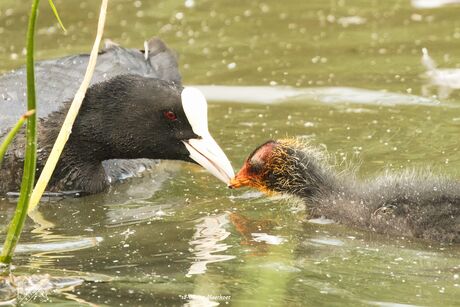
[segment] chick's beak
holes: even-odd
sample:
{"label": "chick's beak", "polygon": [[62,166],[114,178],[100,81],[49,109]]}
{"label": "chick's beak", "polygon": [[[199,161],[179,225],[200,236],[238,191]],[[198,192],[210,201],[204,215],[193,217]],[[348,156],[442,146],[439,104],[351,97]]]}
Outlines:
{"label": "chick's beak", "polygon": [[247,180],[241,180],[235,176],[236,177],[232,178],[228,186],[231,189],[236,189],[242,187],[246,185],[245,182]]}
{"label": "chick's beak", "polygon": [[240,171],[231,179],[229,184],[228,187],[232,189],[234,189],[246,186],[251,186],[251,182],[250,176],[248,176],[245,165],[244,165]]}

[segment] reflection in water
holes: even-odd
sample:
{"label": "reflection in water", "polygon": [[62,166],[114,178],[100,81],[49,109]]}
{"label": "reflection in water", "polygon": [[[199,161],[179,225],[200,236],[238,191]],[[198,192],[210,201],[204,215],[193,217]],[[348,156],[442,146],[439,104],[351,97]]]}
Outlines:
{"label": "reflection in water", "polygon": [[[131,225],[136,224],[143,221],[150,221],[163,219],[166,216],[172,215],[172,209],[173,205],[169,204],[163,205],[157,205],[147,204],[142,206],[138,205],[134,205],[132,207],[122,206],[116,207],[110,205],[110,211],[107,212],[107,216],[106,227],[115,227]],[[138,204],[142,203],[138,201]]]}
{"label": "reflection in water", "polygon": [[102,162],[105,171],[107,175],[110,182],[115,182],[124,180],[129,178],[136,177],[141,177],[145,172],[155,170],[159,168],[160,160],[138,159],[125,160],[115,159],[112,160],[107,160]]}
{"label": "reflection in water", "polygon": [[16,249],[16,253],[42,253],[41,255],[48,253],[60,252],[73,251],[97,246],[100,242],[104,241],[102,237],[76,237],[74,238],[68,238],[58,241],[43,243],[29,243],[19,244]]}
{"label": "reflection in water", "polygon": [[379,91],[359,88],[345,87],[323,87],[297,88],[285,86],[194,86],[201,90],[208,100],[212,101],[248,103],[269,104],[288,102],[295,100],[311,100],[323,103],[331,104],[350,103],[378,105],[386,105],[388,106],[410,104],[420,105],[437,105],[439,101],[432,99],[413,95],[396,93],[385,91]]}
{"label": "reflection in water", "polygon": [[232,223],[237,231],[242,235],[244,239],[241,243],[243,245],[256,245],[260,243],[273,244],[277,245],[282,243],[285,239],[275,236],[269,235],[263,232],[267,232],[277,225],[275,221],[269,220],[256,220],[250,219],[238,213],[228,212]]}
{"label": "reflection in water", "polygon": [[421,9],[428,9],[439,8],[444,6],[451,5],[460,4],[460,0],[411,0],[411,3],[414,8]]}
{"label": "reflection in water", "polygon": [[30,218],[34,221],[35,225],[34,224],[34,229],[31,230],[31,233],[34,233],[38,237],[48,240],[55,239],[53,238],[59,239],[63,237],[59,235],[53,235],[51,229],[55,227],[55,224],[50,221],[47,220],[39,210],[34,210],[28,213],[28,214]]}
{"label": "reflection in water", "polygon": [[275,221],[266,219],[251,219],[238,213],[228,212],[230,216],[230,219],[235,228],[243,238],[240,244],[242,245],[247,245],[252,247],[251,253],[248,255],[255,256],[267,255],[270,251],[269,245],[279,245],[288,241],[284,238],[279,236],[267,234],[269,232],[276,226],[278,225]]}
{"label": "reflection in water", "polygon": [[218,262],[230,260],[235,258],[235,256],[229,255],[216,254],[227,250],[231,246],[220,242],[226,239],[231,234],[224,227],[228,224],[228,220],[226,214],[220,214],[222,215],[203,217],[195,227],[196,231],[193,237],[193,240],[189,242],[193,247],[193,253],[194,255],[192,264],[188,271],[187,276],[206,273],[208,263]]}
{"label": "reflection in water", "polygon": [[263,242],[267,244],[274,245],[279,245],[285,242],[286,240],[287,239],[278,236],[266,234],[267,233],[252,233],[253,240],[257,242]]}
{"label": "reflection in water", "polygon": [[[170,161],[161,161],[160,163],[156,162],[142,178],[136,178],[135,181],[113,186],[108,194],[105,195],[105,202],[111,204],[106,207],[109,209],[106,215],[106,227],[115,227],[134,224],[144,221],[150,221],[162,219],[166,216],[172,215],[173,211],[174,203],[164,203],[160,205],[153,200],[154,195],[162,189],[167,182],[169,182],[174,175],[181,167],[180,162]],[[144,159],[138,159],[137,161]]]}
{"label": "reflection in water", "polygon": [[39,275],[17,276],[12,275],[4,278],[0,281],[0,304],[3,305],[7,303],[23,305],[28,303],[31,301],[45,301],[48,299],[48,295],[53,295],[67,291],[73,291],[75,287],[81,285],[84,281],[83,279],[74,277],[54,277],[47,274],[43,274]]}
{"label": "reflection in water", "polygon": [[244,200],[251,199],[264,198],[265,196],[262,192],[249,190],[251,191],[246,191],[241,194],[237,195],[233,195],[229,196],[229,199],[236,200],[240,200],[238,199]]}
{"label": "reflection in water", "polygon": [[[309,240],[311,242],[315,244],[315,246],[321,245],[338,246],[343,246],[345,243],[343,241],[336,239],[324,237],[320,237],[318,238],[313,238]],[[306,242],[305,244],[307,244]]]}
{"label": "reflection in water", "polygon": [[422,86],[422,94],[429,97],[432,88],[436,88],[438,97],[442,99],[448,98],[452,91],[456,89],[460,89],[460,69],[443,69],[437,68],[437,64],[435,62],[430,56],[427,49],[423,47],[422,52],[422,63],[425,67],[426,71],[424,75],[428,80],[429,83]]}
{"label": "reflection in water", "polygon": [[321,217],[319,218],[313,218],[308,220],[308,222],[314,224],[325,225],[334,224],[335,222],[333,220],[325,218],[326,217]]}
{"label": "reflection in water", "polygon": [[[56,277],[49,274],[30,274],[29,270],[32,269],[36,272],[43,271],[47,265],[54,264],[57,259],[66,257],[63,255],[56,256],[56,254],[96,247],[99,243],[103,241],[103,237],[66,236],[68,235],[53,234],[54,223],[46,219],[39,210],[35,210],[29,215],[35,223],[32,232],[39,241],[35,243],[20,243],[17,247],[15,253],[19,255],[24,254],[29,254],[32,256],[26,256],[29,264],[23,267],[28,267],[27,273],[16,272],[18,276],[12,274],[7,278],[1,280],[0,285],[0,305],[9,302],[22,305],[32,301],[47,301],[49,295],[63,294],[67,299],[72,300],[89,305],[91,304],[73,294],[67,293],[83,283],[86,279],[91,280],[91,277],[75,277],[75,272],[56,270]],[[73,276],[64,276],[69,274]]]}
{"label": "reflection in water", "polygon": [[386,302],[370,301],[365,302],[371,305],[383,307],[418,307],[422,305],[405,304],[390,302]]}
{"label": "reflection in water", "polygon": [[[153,197],[157,192],[161,190],[166,182],[170,181],[173,177],[181,168],[181,162],[173,161],[161,161],[159,164],[157,161],[151,160],[153,164],[149,166],[148,171],[137,175],[141,177],[111,187],[109,192],[103,195],[105,203],[110,203],[114,205],[124,205],[135,204],[141,202],[150,203],[149,199]],[[125,162],[130,162],[132,167],[143,167],[137,164],[145,159],[137,159],[135,160],[128,160]],[[126,173],[124,179],[138,176],[132,173]],[[120,161],[118,160],[110,160],[113,161]]]}

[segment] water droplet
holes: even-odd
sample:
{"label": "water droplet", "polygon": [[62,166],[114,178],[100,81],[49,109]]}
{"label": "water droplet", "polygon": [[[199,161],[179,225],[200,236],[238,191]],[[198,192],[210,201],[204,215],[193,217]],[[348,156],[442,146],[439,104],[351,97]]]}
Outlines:
{"label": "water droplet", "polygon": [[178,20],[182,20],[184,16],[184,13],[183,12],[179,12],[175,14],[175,18]]}
{"label": "water droplet", "polygon": [[190,8],[194,7],[195,5],[195,1],[193,0],[186,0],[185,3],[185,7]]}
{"label": "water droplet", "polygon": [[236,63],[234,62],[230,63],[227,65],[227,66],[229,70],[234,70],[232,69],[236,68]]}

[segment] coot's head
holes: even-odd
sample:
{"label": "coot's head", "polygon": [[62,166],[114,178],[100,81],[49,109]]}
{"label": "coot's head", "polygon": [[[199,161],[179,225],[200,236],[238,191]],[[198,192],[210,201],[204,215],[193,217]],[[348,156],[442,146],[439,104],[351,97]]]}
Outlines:
{"label": "coot's head", "polygon": [[266,193],[280,192],[308,198],[315,197],[320,193],[330,190],[332,185],[335,181],[335,177],[332,171],[326,162],[327,156],[320,150],[312,147],[307,144],[290,139],[284,140],[271,140],[261,145],[253,151],[245,161],[241,169],[231,181],[229,187],[236,188],[247,186],[256,188]]}
{"label": "coot's head", "polygon": [[230,163],[223,151],[215,141],[208,130],[207,107],[206,99],[198,89],[178,85],[173,82],[133,75],[121,75],[105,82],[99,83],[88,90],[83,106],[73,132],[78,138],[79,143],[86,141],[93,144],[90,148],[94,148],[95,143],[101,144],[103,149],[94,154],[99,155],[98,160],[144,158],[181,160],[198,163],[219,179],[228,184],[234,173]]}

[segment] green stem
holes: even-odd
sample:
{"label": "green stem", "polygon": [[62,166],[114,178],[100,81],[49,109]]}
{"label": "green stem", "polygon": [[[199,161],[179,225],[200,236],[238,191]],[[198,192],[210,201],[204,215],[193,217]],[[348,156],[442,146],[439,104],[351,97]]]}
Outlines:
{"label": "green stem", "polygon": [[8,147],[15,136],[19,131],[22,126],[28,117],[35,113],[35,110],[31,110],[22,115],[10,132],[8,134],[4,140],[2,144],[0,144],[0,166],[1,166],[3,159],[4,156]]}
{"label": "green stem", "polygon": [[[20,194],[14,217],[9,227],[7,235],[0,258],[1,262],[9,264],[11,262],[13,254],[21,233],[27,213],[30,196],[34,185],[36,165],[36,150],[37,146],[36,125],[36,112],[27,118],[26,143],[26,150],[23,175],[22,180]],[[34,70],[34,40],[36,19],[40,0],[33,0],[29,18],[27,37],[27,89],[28,111],[36,109],[35,85]]]}

